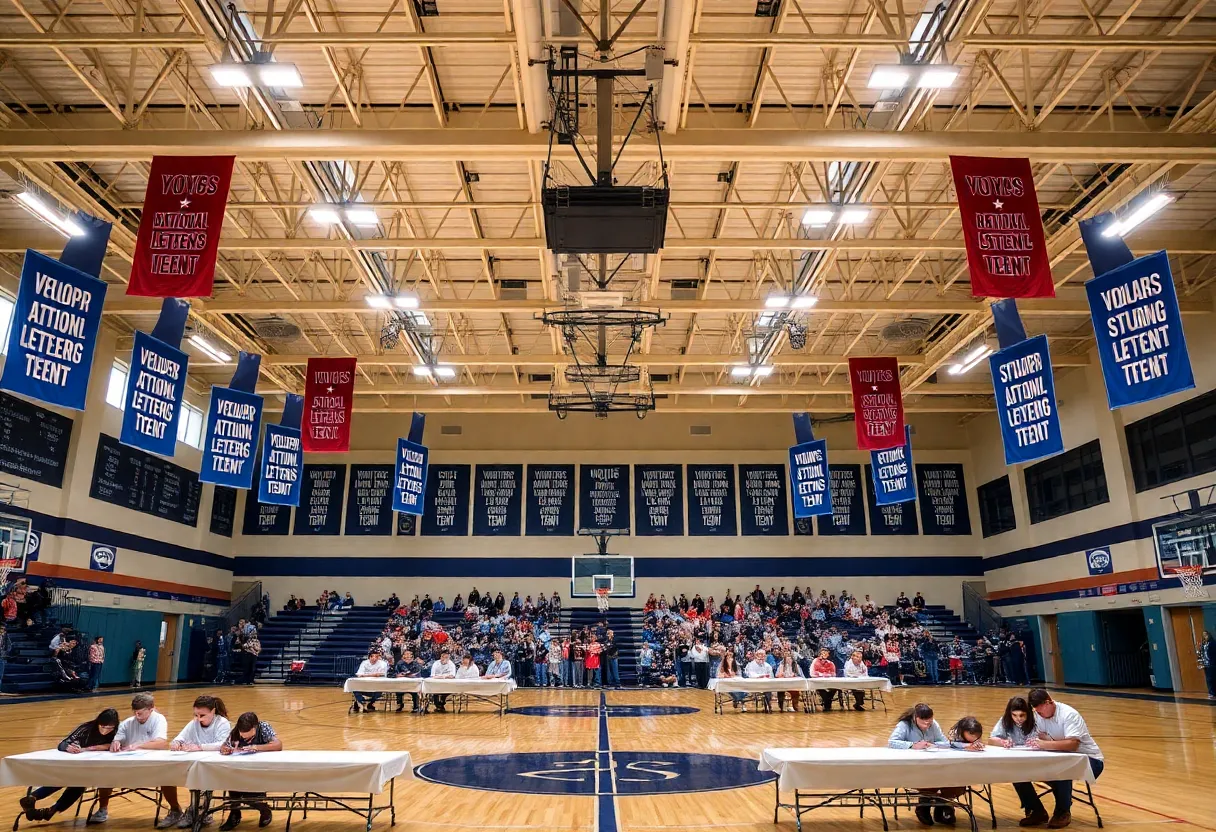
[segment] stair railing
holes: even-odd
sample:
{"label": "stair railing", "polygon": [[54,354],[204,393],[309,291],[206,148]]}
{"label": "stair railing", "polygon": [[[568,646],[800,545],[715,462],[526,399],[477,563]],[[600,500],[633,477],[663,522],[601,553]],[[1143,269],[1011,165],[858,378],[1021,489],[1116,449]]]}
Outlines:
{"label": "stair railing", "polygon": [[982,582],[964,582],[962,586],[963,608],[963,620],[981,634],[986,634],[990,632],[999,632],[1003,621],[1002,617],[988,602],[986,598],[986,585]]}

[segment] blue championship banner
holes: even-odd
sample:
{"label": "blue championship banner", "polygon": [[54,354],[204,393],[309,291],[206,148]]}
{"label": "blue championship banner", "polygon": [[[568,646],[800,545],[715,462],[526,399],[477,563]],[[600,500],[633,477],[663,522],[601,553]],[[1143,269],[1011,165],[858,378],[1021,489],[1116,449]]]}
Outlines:
{"label": "blue championship banner", "polygon": [[608,529],[627,530],[631,528],[630,517],[630,467],[626,465],[580,465],[579,526],[584,529]]}
{"label": "blue championship banner", "polygon": [[817,533],[822,536],[865,536],[867,532],[863,493],[862,474],[861,466],[854,464],[829,465],[832,510],[830,515],[820,515],[816,521]]}
{"label": "blue championship banner", "polygon": [[177,427],[186,384],[188,357],[184,352],[141,331],[136,331],[132,358],[128,374],[125,404],[120,439],[124,444],[167,457],[174,456],[177,438]]}
{"label": "blue championship banner", "polygon": [[640,465],[635,465],[634,499],[636,518],[636,534],[640,536],[682,536],[684,532],[684,516],[683,471],[681,465]]}
{"label": "blue championship banner", "polygon": [[83,410],[107,286],[105,282],[33,250],[27,250],[12,316],[7,353],[0,388],[62,407]]}
{"label": "blue championship banner", "polygon": [[465,464],[429,465],[424,500],[425,509],[421,519],[420,533],[424,536],[468,536],[469,530],[471,465]]}
{"label": "blue championship banner", "polygon": [[1062,452],[1063,444],[1046,335],[1039,335],[999,351],[989,358],[994,393],[1007,465],[1026,463]]}
{"label": "blue championship banner", "polygon": [[795,445],[789,449],[789,466],[794,512],[794,518],[804,518],[833,513],[832,496],[829,482],[826,440],[815,440]]}
{"label": "blue championship banner", "polygon": [[268,424],[265,430],[258,494],[258,501],[264,504],[298,506],[300,501],[302,460],[301,434],[300,429]]}
{"label": "blue championship banner", "polygon": [[871,469],[873,473],[873,482],[878,506],[908,502],[916,499],[916,489],[912,476],[911,427],[905,426],[905,444],[888,449],[879,451],[871,451]]}
{"label": "blue championship banner", "polygon": [[783,465],[739,464],[740,529],[743,536],[786,536],[790,533],[785,470]]}
{"label": "blue championship banner", "polygon": [[923,464],[916,467],[921,522],[924,535],[971,535],[971,528],[963,468],[962,464]]}
{"label": "blue championship banner", "polygon": [[525,535],[530,536],[573,536],[575,519],[574,482],[575,470],[574,465],[529,465],[527,469],[527,491],[525,501]]}
{"label": "blue championship banner", "polygon": [[423,498],[426,484],[429,455],[428,448],[404,438],[398,439],[393,495],[393,510],[405,514],[419,516],[423,515]]}
{"label": "blue championship banner", "polygon": [[873,476],[867,464],[866,479],[866,493],[871,535],[918,535],[918,528],[915,503],[877,504]]}
{"label": "blue championship banner", "polygon": [[476,465],[473,507],[473,536],[517,536],[521,534],[521,517],[523,497],[523,465],[482,465]]}
{"label": "blue championship banner", "polygon": [[688,535],[693,536],[733,536],[737,534],[736,490],[734,465],[691,465],[687,465],[688,516]]}
{"label": "blue championship banner", "polygon": [[341,532],[341,514],[346,478],[346,466],[329,464],[304,464],[302,471],[302,486],[300,502],[294,518],[293,534],[299,536],[317,535],[322,536],[338,536]]}
{"label": "blue championship banner", "polygon": [[227,388],[216,386],[212,387],[204,440],[202,461],[199,476],[200,481],[244,489],[252,488],[255,464],[254,460],[263,407],[263,398],[254,394],[260,363],[260,355],[241,352],[238,361],[238,368]]}
{"label": "blue championship banner", "polygon": [[1111,410],[1155,399],[1196,387],[1184,335],[1178,302],[1166,251],[1160,251],[1138,259],[1093,278],[1085,285],[1107,392],[1108,404]]}

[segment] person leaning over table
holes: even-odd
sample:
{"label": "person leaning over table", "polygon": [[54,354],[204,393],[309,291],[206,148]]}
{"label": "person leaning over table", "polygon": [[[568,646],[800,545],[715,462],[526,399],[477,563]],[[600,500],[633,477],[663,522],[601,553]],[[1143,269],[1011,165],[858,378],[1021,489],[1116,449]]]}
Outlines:
{"label": "person leaning over table", "polygon": [[[269,723],[260,721],[256,712],[245,712],[238,717],[236,724],[218,750],[222,756],[281,751],[284,746]],[[244,803],[259,812],[259,828],[264,828],[272,822],[272,813],[269,805],[256,799],[266,797],[266,793],[230,791],[228,797],[230,801],[240,801],[231,804],[226,820],[219,828],[220,832],[228,832],[238,826],[242,819],[240,805]]]}
{"label": "person leaning over table", "polygon": [[[412,651],[407,647],[402,650],[401,659],[394,665],[394,677],[399,678],[421,678],[422,664],[416,660]],[[419,705],[418,693],[410,691],[411,703],[411,712],[417,712]],[[396,696],[397,706],[397,712],[404,711],[404,692],[398,692]]]}
{"label": "person leaning over table", "polygon": [[[895,749],[923,750],[933,748],[950,749],[952,744],[934,718],[934,711],[927,703],[918,703],[901,714],[888,740],[888,747]],[[920,823],[927,826],[933,825],[935,820],[949,825],[954,822],[953,812],[946,814],[944,806],[939,805],[934,809],[935,798],[953,798],[965,792],[965,787],[945,787],[933,789],[917,789],[921,795],[915,813]]]}
{"label": "person leaning over table", "polygon": [[[80,724],[56,746],[60,752],[75,754],[85,751],[104,751],[110,748],[112,737],[119,723],[118,714],[115,709],[109,708],[100,712],[93,720]],[[54,815],[71,807],[86,791],[86,787],[65,787],[58,799],[52,806],[38,809],[35,802],[59,792],[61,787],[37,787],[18,801],[27,819],[31,821],[49,821]],[[95,815],[90,815],[87,822],[96,824]]]}
{"label": "person leaning over table", "polygon": [[[451,660],[451,651],[445,647],[440,650],[439,658],[431,664],[430,679],[456,679],[456,666]],[[435,711],[441,713],[446,712],[446,705],[448,694],[434,694]]]}
{"label": "person leaning over table", "polygon": [[[1091,735],[1083,717],[1071,706],[1054,701],[1044,688],[1035,688],[1030,691],[1027,700],[1035,715],[1033,736],[1028,737],[1027,746],[1044,751],[1086,754],[1089,758],[1090,768],[1096,780],[1104,770],[1104,759],[1101,751]],[[1072,780],[1047,781],[1055,798],[1055,809],[1050,819],[1033,783],[1027,782],[1013,784],[1026,815],[1018,825],[1025,827],[1038,826],[1046,823],[1049,828],[1057,829],[1068,826],[1071,822]]]}
{"label": "person leaning over table", "polygon": [[[356,673],[356,677],[360,678],[379,677],[388,677],[389,665],[384,659],[380,648],[374,646],[369,653],[368,659],[362,661]],[[354,694],[353,713],[359,713],[362,705],[364,711],[371,712],[376,710],[374,704],[380,697],[380,692],[366,693],[358,690]]]}
{"label": "person leaning over table", "polygon": [[[169,749],[175,751],[218,751],[231,729],[225,704],[221,698],[202,694],[193,702],[193,717],[169,745]],[[161,787],[162,793],[170,806],[170,812],[157,824],[157,828],[167,828],[174,825],[184,830],[193,827],[194,816],[190,810],[182,811],[177,799],[177,787]],[[170,820],[175,814],[177,818],[176,823]],[[207,824],[212,819],[206,818],[203,822]]]}
{"label": "person leaning over table", "polygon": [[1005,748],[1027,746],[1036,733],[1034,713],[1024,697],[1016,696],[1009,699],[1002,716],[993,728],[987,744]]}

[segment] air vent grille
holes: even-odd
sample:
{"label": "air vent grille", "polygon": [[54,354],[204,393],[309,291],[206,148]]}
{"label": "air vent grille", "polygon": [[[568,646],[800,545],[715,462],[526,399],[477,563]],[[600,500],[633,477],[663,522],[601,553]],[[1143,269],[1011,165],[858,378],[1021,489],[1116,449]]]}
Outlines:
{"label": "air vent grille", "polygon": [[461,425],[442,425],[440,429],[441,435],[462,435],[463,429]]}
{"label": "air vent grille", "polygon": [[711,427],[707,425],[691,425],[689,428],[690,435],[699,436],[711,435]]}

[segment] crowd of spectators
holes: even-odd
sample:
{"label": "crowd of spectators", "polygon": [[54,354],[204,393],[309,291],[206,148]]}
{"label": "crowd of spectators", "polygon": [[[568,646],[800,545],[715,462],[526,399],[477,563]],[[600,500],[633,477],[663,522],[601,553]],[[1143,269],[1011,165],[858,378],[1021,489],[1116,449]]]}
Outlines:
{"label": "crowd of spectators", "polygon": [[858,651],[870,675],[888,677],[893,684],[1026,684],[1027,674],[1025,646],[1018,634],[1004,630],[966,643],[959,637],[938,642],[927,626],[926,600],[919,591],[911,599],[902,591],[891,607],[882,607],[867,595],[860,599],[846,591],[831,595],[825,588],[816,595],[812,590],[772,588],[766,593],[757,584],[753,591],[735,596],[729,588],[720,603],[697,595],[649,596],[645,604],[642,643],[638,658],[640,684],[667,687],[705,687],[718,672],[725,655],[731,653],[735,663],[743,668],[760,650],[776,672],[786,659],[808,678],[812,673],[812,662],[825,649],[839,676],[854,653]]}

